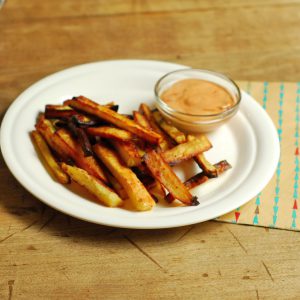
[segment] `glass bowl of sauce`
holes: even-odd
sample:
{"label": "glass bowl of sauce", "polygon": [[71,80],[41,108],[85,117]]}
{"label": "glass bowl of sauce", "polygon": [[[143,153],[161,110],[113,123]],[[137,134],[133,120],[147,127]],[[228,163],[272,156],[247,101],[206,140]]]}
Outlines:
{"label": "glass bowl of sauce", "polygon": [[208,132],[215,129],[230,119],[237,112],[241,98],[241,93],[239,88],[236,83],[225,75],[211,71],[198,69],[184,69],[168,73],[158,80],[155,86],[155,94],[157,107],[164,117],[169,120],[181,129],[193,132]]}

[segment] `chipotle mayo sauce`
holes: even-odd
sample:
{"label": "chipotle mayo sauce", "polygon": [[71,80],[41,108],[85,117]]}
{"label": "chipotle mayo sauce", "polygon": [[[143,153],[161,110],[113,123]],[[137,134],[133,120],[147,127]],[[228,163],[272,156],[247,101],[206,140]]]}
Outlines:
{"label": "chipotle mayo sauce", "polygon": [[207,81],[199,79],[185,79],[177,82],[163,92],[160,96],[161,99],[172,108],[180,112],[189,114],[198,115],[208,115],[220,113],[226,110],[231,107],[235,104],[234,100],[230,94],[222,87],[214,83]]}

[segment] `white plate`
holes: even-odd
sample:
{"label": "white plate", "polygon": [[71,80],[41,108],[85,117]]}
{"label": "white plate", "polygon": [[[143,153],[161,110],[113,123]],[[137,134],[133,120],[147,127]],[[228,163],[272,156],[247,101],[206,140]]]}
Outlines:
{"label": "white plate", "polygon": [[[261,191],[271,178],[275,170],[279,157],[279,144],[276,130],[270,118],[257,102],[246,93],[242,92],[242,99],[239,112],[231,121],[209,136],[214,147],[206,154],[213,163],[226,158],[234,167],[218,178],[211,180],[192,191],[199,197],[200,205],[193,207],[177,207],[157,206],[152,212],[133,212],[118,208],[108,208],[83,198],[69,190],[64,186],[53,181],[39,160],[34,149],[28,133],[33,129],[38,112],[42,111],[45,105],[59,103],[66,99],[75,95],[84,95],[100,102],[107,102],[113,100],[120,104],[120,112],[129,113],[136,109],[142,101],[153,105],[154,94],[153,89],[155,82],[166,73],[186,66],[156,61],[130,60],[114,61],[98,62],[74,67],[49,76],[34,84],[20,95],[9,108],[2,123],[1,134],[1,149],[5,160],[12,173],[24,187],[43,202],[65,213],[78,218],[95,223],[119,227],[134,228],[164,228],[181,226],[200,222],[215,218],[232,210],[244,204]],[[184,180],[199,171],[194,163],[176,166],[176,172]]]}

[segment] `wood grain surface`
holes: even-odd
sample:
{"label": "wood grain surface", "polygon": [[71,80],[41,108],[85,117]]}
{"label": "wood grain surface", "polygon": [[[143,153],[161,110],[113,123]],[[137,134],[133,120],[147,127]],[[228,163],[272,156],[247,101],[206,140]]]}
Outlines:
{"label": "wood grain surface", "polygon": [[[166,230],[126,230],[95,225],[72,218],[47,207],[25,190],[12,176],[1,157],[0,168],[0,299],[300,299],[300,235],[294,232],[220,223],[211,221],[196,225]],[[2,118],[10,103],[27,87],[44,76],[73,65],[100,60],[124,58],[158,59],[221,71],[238,80],[298,81],[300,74],[300,1],[270,0],[193,1],[159,0],[104,1],[90,0],[54,0],[50,1],[30,0],[7,0],[0,13],[0,114]]]}

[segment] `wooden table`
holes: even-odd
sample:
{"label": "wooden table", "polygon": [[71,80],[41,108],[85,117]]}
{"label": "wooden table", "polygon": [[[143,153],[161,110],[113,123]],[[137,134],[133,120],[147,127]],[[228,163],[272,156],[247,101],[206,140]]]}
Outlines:
{"label": "wooden table", "polygon": [[[300,235],[294,232],[220,223],[212,221],[196,225],[166,230],[131,230],[117,229],[91,224],[69,217],[46,206],[21,187],[8,170],[1,157],[0,167],[0,299],[226,299],[300,299]],[[23,1],[8,0],[0,13],[0,112],[2,116],[19,93],[43,76],[70,66],[92,61],[122,58],[135,58],[165,60],[224,72],[238,80],[297,81],[300,75],[300,1],[270,0],[188,1],[164,0],[140,1],[54,0],[50,1],[30,0]]]}

